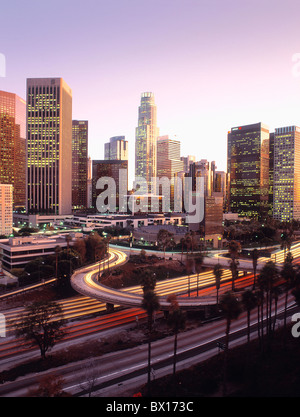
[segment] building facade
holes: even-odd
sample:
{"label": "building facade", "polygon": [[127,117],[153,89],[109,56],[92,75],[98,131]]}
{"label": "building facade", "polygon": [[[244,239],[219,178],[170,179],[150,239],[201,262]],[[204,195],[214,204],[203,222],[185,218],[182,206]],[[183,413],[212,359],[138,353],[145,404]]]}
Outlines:
{"label": "building facade", "polygon": [[269,128],[261,123],[254,124],[236,127],[232,128],[228,135],[228,171],[229,211],[238,214],[243,217],[254,218],[264,218],[268,212],[269,190]]}
{"label": "building facade", "polygon": [[[167,178],[170,182],[170,186],[168,192],[169,194],[164,197],[169,198],[170,202],[170,210],[173,211],[174,209],[174,191],[175,181],[177,177],[178,173],[183,171],[183,162],[180,158],[180,141],[170,138],[166,135],[158,137],[157,144],[157,175],[158,179]],[[163,191],[163,187],[156,184],[156,191],[161,195]]]}
{"label": "building facade", "polygon": [[111,137],[109,142],[104,145],[105,160],[128,160],[128,141],[125,140],[125,136],[114,136],[116,137]]}
{"label": "building facade", "polygon": [[210,162],[204,159],[194,162],[190,164],[190,168],[189,175],[192,179],[192,188],[194,192],[196,188],[196,178],[200,178],[200,177],[204,179],[204,192],[205,196],[211,196],[214,189],[214,184],[216,168],[215,160]]}
{"label": "building facade", "polygon": [[14,209],[25,208],[26,180],[26,158],[25,154],[26,138],[26,102],[21,98],[15,94],[3,91],[0,91],[0,183],[5,184],[12,184],[13,188],[13,199]]}
{"label": "building facade", "polygon": [[[92,206],[95,211],[100,211],[101,213],[108,212],[122,212],[127,211],[127,203],[128,181],[128,161],[123,160],[92,160]],[[100,207],[99,200],[103,201],[104,205]],[[106,196],[105,199],[99,198],[101,193],[103,197]],[[99,181],[104,180],[104,183],[99,185]],[[105,184],[107,178],[110,183]],[[108,210],[103,210],[105,205]],[[111,200],[112,205],[108,204]],[[121,196],[122,200],[119,200]]]}
{"label": "building facade", "polygon": [[190,168],[190,164],[194,162],[196,162],[196,157],[192,155],[189,155],[185,157],[183,156],[180,158],[183,163],[183,171],[187,173],[189,173]]}
{"label": "building facade", "polygon": [[278,220],[283,221],[300,220],[300,127],[294,126],[288,126],[275,129],[274,144],[274,160],[273,183],[273,217]]}
{"label": "building facade", "polygon": [[152,185],[152,178],[157,178],[157,138],[159,135],[159,130],[157,126],[157,110],[154,99],[154,94],[150,92],[144,92],[141,97],[141,103],[138,112],[138,126],[136,129],[135,156],[135,176],[145,179],[149,187],[142,187],[140,191],[146,193],[156,193],[155,184]]}
{"label": "building facade", "polygon": [[0,184],[0,235],[8,236],[12,233],[13,221],[13,186],[9,184]]}
{"label": "building facade", "polygon": [[88,206],[87,200],[88,196],[88,126],[88,121],[83,121],[73,120],[72,123],[72,210],[85,210]]}
{"label": "building facade", "polygon": [[69,214],[72,210],[72,91],[62,78],[29,78],[27,82],[27,178],[26,209],[29,214]]}

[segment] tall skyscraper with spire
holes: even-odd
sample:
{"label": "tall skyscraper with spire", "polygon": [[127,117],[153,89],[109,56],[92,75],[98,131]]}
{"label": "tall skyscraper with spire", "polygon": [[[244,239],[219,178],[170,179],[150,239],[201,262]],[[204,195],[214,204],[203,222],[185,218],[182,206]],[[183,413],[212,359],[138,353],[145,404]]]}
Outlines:
{"label": "tall skyscraper with spire", "polygon": [[141,96],[141,103],[138,112],[138,126],[136,129],[135,156],[135,177],[141,177],[147,181],[148,189],[140,189],[141,192],[155,192],[155,185],[151,190],[152,178],[157,178],[157,138],[159,134],[159,130],[157,126],[157,110],[154,99],[154,94],[151,92],[144,92]]}

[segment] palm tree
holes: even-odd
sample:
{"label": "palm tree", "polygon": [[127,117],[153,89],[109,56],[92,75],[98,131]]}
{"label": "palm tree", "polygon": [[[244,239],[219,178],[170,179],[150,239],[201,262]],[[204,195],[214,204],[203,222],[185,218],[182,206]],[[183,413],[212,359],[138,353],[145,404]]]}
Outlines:
{"label": "palm tree", "polygon": [[195,260],[195,268],[197,275],[197,297],[198,295],[199,278],[200,271],[201,272],[203,261],[203,256],[202,254],[198,254]]}
{"label": "palm tree", "polygon": [[106,244],[104,240],[102,239],[96,242],[94,249],[94,255],[95,261],[98,260],[99,262],[99,280],[100,278],[100,270],[101,260],[103,259],[106,249]]}
{"label": "palm tree", "polygon": [[149,269],[147,268],[148,269],[144,269],[141,271],[140,278],[139,282],[143,289],[143,293],[147,293],[145,292],[152,290],[153,292],[156,286],[156,274]]}
{"label": "palm tree", "polygon": [[193,262],[194,263],[192,259],[187,259],[186,264],[186,268],[188,276],[188,296],[190,297],[191,288],[189,287],[191,287],[190,282],[190,275],[192,271],[193,266]]}
{"label": "palm tree", "polygon": [[242,295],[242,303],[247,312],[247,339],[249,344],[250,338],[250,319],[251,311],[256,305],[257,307],[257,298],[255,294],[255,293],[250,290],[246,290]]}
{"label": "palm tree", "polygon": [[174,247],[174,234],[165,229],[160,229],[157,235],[157,240],[159,248],[163,248],[164,254],[164,260],[165,258],[165,253],[166,249],[170,247]]}
{"label": "palm tree", "polygon": [[255,290],[256,280],[257,263],[258,262],[259,254],[258,250],[257,249],[253,249],[251,254],[252,258],[253,268],[254,279],[253,284],[253,290]]}
{"label": "palm tree", "polygon": [[286,334],[286,328],[287,310],[288,296],[290,289],[294,286],[296,278],[296,271],[293,265],[293,257],[290,251],[287,255],[286,257],[282,268],[280,274],[283,279],[284,277],[285,283],[285,299],[284,320],[284,328]]}
{"label": "palm tree", "polygon": [[191,249],[192,241],[192,240],[190,232],[187,232],[185,235],[185,244],[187,252],[187,256],[188,258],[188,254],[190,247]]}
{"label": "palm tree", "polygon": [[56,269],[55,267],[56,273],[56,278],[58,278],[58,261],[59,253],[60,255],[62,248],[61,250],[61,246],[57,245],[54,250],[55,251],[56,265]]}
{"label": "palm tree", "polygon": [[230,328],[232,320],[234,320],[238,318],[242,310],[241,308],[241,304],[233,293],[227,292],[221,297],[220,304],[223,314],[226,320],[225,342],[224,357],[223,390],[223,395],[226,396],[227,386],[227,364],[228,356],[229,340]]}
{"label": "palm tree", "polygon": [[[266,294],[266,327],[267,335],[271,336],[270,335],[272,327],[272,314],[271,316],[272,306],[273,286],[278,276],[278,272],[275,263],[272,261],[268,261],[262,269],[258,278],[258,285],[262,292]],[[263,333],[263,305],[262,307],[262,335]]]}
{"label": "palm tree", "polygon": [[151,373],[151,342],[152,328],[153,316],[154,312],[159,310],[160,306],[159,299],[156,293],[153,290],[149,290],[144,293],[142,302],[141,307],[147,312],[148,320],[148,391],[150,395]]}
{"label": "palm tree", "polygon": [[235,241],[230,241],[228,245],[228,248],[231,260],[229,262],[230,268],[232,275],[232,291],[234,291],[234,285],[235,281],[238,276],[238,264],[239,266],[238,257],[239,253],[241,249],[241,246],[239,242]]}
{"label": "palm tree", "polygon": [[176,366],[177,344],[177,340],[178,334],[180,330],[184,330],[185,326],[186,320],[185,314],[180,310],[176,297],[176,295],[172,294],[168,296],[167,301],[170,302],[170,306],[169,313],[167,321],[168,325],[172,328],[174,335],[174,347],[173,370],[173,375],[175,375],[176,371]]}
{"label": "palm tree", "polygon": [[180,239],[181,247],[181,261],[182,263],[183,253],[183,248],[185,244],[185,239],[183,238]]}
{"label": "palm tree", "polygon": [[217,307],[219,303],[219,292],[221,280],[223,274],[223,270],[220,264],[215,264],[214,269],[213,267],[213,272],[215,276],[216,287],[217,293]]}
{"label": "palm tree", "polygon": [[281,235],[281,249],[284,250],[284,259],[286,256],[286,250],[290,251],[290,250],[292,243],[292,236],[290,232],[286,229]]}
{"label": "palm tree", "polygon": [[106,245],[106,252],[108,255],[107,263],[108,267],[108,274],[109,272],[109,245],[111,238],[112,238],[110,234],[107,234],[105,237],[104,241]]}
{"label": "palm tree", "polygon": [[72,241],[72,237],[69,233],[65,238],[67,243],[67,252],[69,255],[70,242]]}

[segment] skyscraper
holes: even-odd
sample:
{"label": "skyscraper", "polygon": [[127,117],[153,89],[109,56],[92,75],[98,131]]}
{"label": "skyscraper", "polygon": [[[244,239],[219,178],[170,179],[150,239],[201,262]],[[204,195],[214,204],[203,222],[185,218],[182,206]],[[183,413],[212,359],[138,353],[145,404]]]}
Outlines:
{"label": "skyscraper", "polygon": [[175,139],[171,139],[168,135],[158,137],[157,144],[157,177],[159,178],[164,176],[172,179],[176,173],[183,170],[183,162],[180,158],[180,141]]}
{"label": "skyscraper", "polygon": [[180,159],[182,160],[183,164],[183,171],[187,173],[189,173],[190,168],[190,164],[194,162],[196,162],[196,157],[192,155],[188,155],[187,157],[181,157]]}
{"label": "skyscraper", "polygon": [[269,148],[269,197],[268,212],[269,216],[273,217],[273,191],[274,171],[274,143],[275,133],[273,132],[274,133],[270,133]]}
{"label": "skyscraper", "polygon": [[290,221],[293,219],[300,220],[300,127],[294,126],[289,126],[275,129],[274,144],[274,158],[273,191],[273,217],[278,220],[283,221]]}
{"label": "skyscraper", "polygon": [[88,157],[87,166],[87,208],[91,208],[92,206],[92,160],[90,156]]}
{"label": "skyscraper", "polygon": [[[104,202],[107,207],[109,206],[109,200],[114,202],[113,206],[108,209],[109,212],[124,212],[127,207],[127,202],[126,198],[128,189],[128,161],[122,160],[92,160],[92,207],[97,211],[104,212],[100,206],[97,203],[98,196],[104,192],[106,196]],[[108,178],[112,181],[115,188],[110,188],[106,185],[101,189],[97,187],[98,180],[104,177]],[[123,191],[123,196],[119,193]],[[123,169],[123,173],[119,171]],[[124,175],[125,171],[127,175]]]}
{"label": "skyscraper", "polygon": [[13,188],[14,209],[25,207],[26,173],[25,163],[26,127],[26,102],[15,94],[3,91],[0,91],[0,183],[5,184],[11,184]]}
{"label": "skyscraper", "polygon": [[152,178],[157,177],[157,138],[159,134],[159,130],[157,127],[157,110],[154,99],[154,94],[151,92],[146,92],[141,94],[141,103],[138,112],[138,126],[136,129],[135,156],[135,176],[140,177],[146,180],[148,185],[147,189],[141,188],[140,192],[149,192],[153,191],[155,194],[155,183],[153,188],[151,190]]}
{"label": "skyscraper", "polygon": [[228,135],[228,162],[229,208],[231,212],[251,218],[260,218],[265,216],[268,210],[269,188],[269,128],[261,123],[254,124],[236,127],[232,128]]}
{"label": "skyscraper", "polygon": [[72,91],[62,78],[29,78],[27,82],[27,191],[26,199],[28,214],[70,214],[72,210]]}
{"label": "skyscraper", "polygon": [[83,121],[73,120],[72,123],[72,210],[85,210],[87,207],[87,197],[88,191],[87,187],[88,173],[88,121]]}
{"label": "skyscraper", "polygon": [[[157,144],[157,175],[158,179],[165,177],[170,180],[170,189],[168,190],[170,198],[170,209],[173,210],[174,208],[174,193],[175,179],[179,172],[183,171],[183,162],[180,158],[180,141],[174,139],[170,139],[168,135],[158,137]],[[156,190],[159,195],[163,195],[163,191],[156,185]],[[164,196],[165,198],[168,196]]]}
{"label": "skyscraper", "polygon": [[8,236],[12,233],[13,219],[13,186],[9,184],[0,184],[0,235]]}
{"label": "skyscraper", "polygon": [[109,142],[105,144],[105,160],[128,160],[128,141],[125,140],[125,136],[114,136],[116,137],[111,137]]}
{"label": "skyscraper", "polygon": [[192,178],[192,187],[194,191],[196,187],[196,178],[202,177],[204,180],[204,192],[205,196],[211,196],[214,190],[215,170],[216,168],[215,161],[210,162],[205,159],[195,162],[191,163],[189,173]]}

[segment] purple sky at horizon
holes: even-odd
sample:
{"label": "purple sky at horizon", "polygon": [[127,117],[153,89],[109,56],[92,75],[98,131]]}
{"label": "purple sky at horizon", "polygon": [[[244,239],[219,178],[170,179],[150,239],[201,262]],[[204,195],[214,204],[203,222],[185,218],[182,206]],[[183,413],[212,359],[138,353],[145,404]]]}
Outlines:
{"label": "purple sky at horizon", "polygon": [[12,0],[1,7],[0,52],[6,57],[6,77],[0,78],[0,89],[15,93],[25,99],[26,78],[39,77],[62,77],[73,90],[73,119],[89,120],[89,153],[92,159],[103,159],[104,145],[112,136],[125,135],[130,149],[129,171],[131,181],[134,170],[134,145],[141,92],[153,91],[157,107],[157,120],[161,135],[176,136],[181,142],[181,155],[195,155],[197,159],[215,160],[219,170],[226,170],[227,132],[233,126],[261,122],[267,124],[272,132],[278,126],[300,125],[300,65],[293,73],[293,56],[300,52],[300,2],[296,0],[277,1],[273,0],[150,0],[85,0],[53,0],[49,2],[42,0]]}

